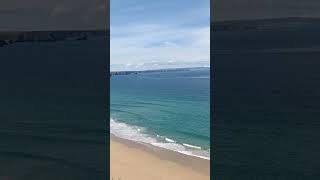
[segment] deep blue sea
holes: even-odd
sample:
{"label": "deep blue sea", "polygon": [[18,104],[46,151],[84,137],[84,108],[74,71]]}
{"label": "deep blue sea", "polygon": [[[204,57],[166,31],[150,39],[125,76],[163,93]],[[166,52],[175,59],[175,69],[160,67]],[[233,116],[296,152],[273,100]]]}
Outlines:
{"label": "deep blue sea", "polygon": [[106,123],[108,118],[104,108],[107,94],[103,91],[107,85],[105,78],[105,67],[107,56],[106,49],[109,48],[106,43],[107,39],[100,39],[96,40],[49,42],[36,42],[18,43],[0,48],[0,80],[1,84],[0,93],[0,179],[21,180],[52,180],[63,179],[74,180],[107,179],[108,175],[107,148],[107,142]]}
{"label": "deep blue sea", "polygon": [[319,179],[320,159],[320,146],[319,142],[320,134],[320,49],[320,42],[319,27],[312,27],[319,24],[313,23],[311,27],[305,27],[269,30],[219,31],[212,31],[213,37],[211,43],[214,47],[212,63],[215,69],[214,96],[213,106],[215,113],[212,125],[213,129],[213,136],[212,151],[214,155],[213,160],[213,178],[221,180],[246,179],[272,180],[279,179],[284,180]]}
{"label": "deep blue sea", "polygon": [[110,81],[111,117],[111,133],[118,137],[149,144],[183,153],[188,155],[197,156],[208,159],[210,158],[210,68],[195,68],[184,71],[154,72],[147,72],[135,74],[112,76]]}

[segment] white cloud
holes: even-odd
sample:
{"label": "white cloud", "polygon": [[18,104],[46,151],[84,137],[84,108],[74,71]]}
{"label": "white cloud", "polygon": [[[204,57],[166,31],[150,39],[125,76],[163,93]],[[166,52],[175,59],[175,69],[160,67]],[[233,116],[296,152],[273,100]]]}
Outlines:
{"label": "white cloud", "polygon": [[140,25],[115,26],[111,26],[111,67],[118,67],[122,64],[129,64],[136,68],[143,67],[148,69],[148,63],[154,62],[150,68],[157,66],[158,67],[162,67],[161,61],[169,64],[175,62],[174,64],[185,63],[203,62],[207,61],[209,65],[210,53],[210,30],[209,26],[191,27],[187,27],[164,25],[146,24]]}
{"label": "white cloud", "polygon": [[[114,7],[111,13],[111,48],[111,70],[116,69],[145,69],[171,67],[197,66],[202,66],[203,64],[210,65],[210,13],[209,0],[203,0],[196,3],[193,1],[185,1],[184,5],[179,6],[179,1],[166,0],[152,3],[126,1],[126,5],[115,0],[112,5]],[[125,65],[130,63],[130,67]]]}

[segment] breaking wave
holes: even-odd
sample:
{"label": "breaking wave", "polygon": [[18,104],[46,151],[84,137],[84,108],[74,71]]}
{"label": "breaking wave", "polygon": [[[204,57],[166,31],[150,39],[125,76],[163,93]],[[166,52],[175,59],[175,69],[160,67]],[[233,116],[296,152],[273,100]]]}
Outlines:
{"label": "breaking wave", "polygon": [[186,155],[197,157],[205,159],[210,160],[210,151],[206,150],[204,150],[200,147],[198,146],[185,143],[177,143],[177,141],[170,137],[170,138],[165,136],[157,135],[154,136],[147,133],[146,129],[142,127],[128,125],[128,124],[121,122],[111,118],[110,121],[110,130],[111,134],[115,136],[120,138],[137,142],[142,143],[150,144],[154,146],[155,146],[169,150],[175,151]]}

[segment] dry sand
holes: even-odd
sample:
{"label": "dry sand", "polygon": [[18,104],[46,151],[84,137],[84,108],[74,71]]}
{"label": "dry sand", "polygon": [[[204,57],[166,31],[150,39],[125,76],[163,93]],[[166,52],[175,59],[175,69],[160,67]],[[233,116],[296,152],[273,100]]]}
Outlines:
{"label": "dry sand", "polygon": [[151,146],[144,145],[112,137],[110,142],[111,150],[110,148],[111,168],[111,175],[110,179],[117,180],[210,180],[210,161],[199,158],[193,157]]}

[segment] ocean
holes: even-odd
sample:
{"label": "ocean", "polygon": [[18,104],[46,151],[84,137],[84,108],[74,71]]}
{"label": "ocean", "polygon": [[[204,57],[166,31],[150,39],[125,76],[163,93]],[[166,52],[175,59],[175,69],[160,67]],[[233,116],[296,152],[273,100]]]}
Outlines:
{"label": "ocean", "polygon": [[150,144],[189,155],[203,158],[210,159],[210,68],[192,68],[184,71],[148,72],[144,72],[136,74],[122,75],[112,76],[110,82],[110,98],[111,102],[110,111],[110,130],[112,134],[118,137],[142,143]]}
{"label": "ocean", "polygon": [[107,179],[108,175],[107,148],[107,140],[108,136],[106,127],[108,116],[105,112],[105,107],[108,97],[104,90],[107,85],[107,81],[105,77],[105,66],[107,62],[107,39],[97,40],[49,42],[30,42],[13,44],[0,48],[0,80],[1,84],[0,93],[0,168],[0,179],[25,180],[30,179],[34,180],[73,179],[79,180],[96,179]]}
{"label": "ocean", "polygon": [[[261,180],[280,179],[319,179],[320,157],[319,131],[320,127],[320,73],[319,28],[315,27],[319,23],[311,23],[310,27],[300,26],[295,28],[259,30],[212,31],[213,37],[211,43],[214,47],[213,54],[213,65],[215,69],[214,97],[213,106],[215,113],[215,117],[212,122],[213,130],[213,138],[212,151],[214,155],[212,163],[213,169],[212,174],[214,179],[224,180],[235,179],[257,179]],[[295,20],[294,23],[299,25],[304,23]],[[285,18],[281,24],[288,23]]]}

